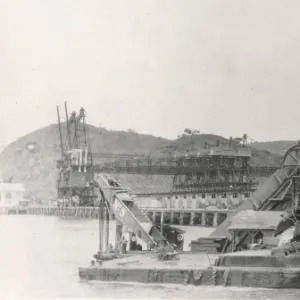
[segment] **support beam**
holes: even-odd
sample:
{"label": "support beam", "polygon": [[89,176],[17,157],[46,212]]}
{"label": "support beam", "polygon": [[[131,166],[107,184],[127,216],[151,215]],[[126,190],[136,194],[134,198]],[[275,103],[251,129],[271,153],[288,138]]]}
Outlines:
{"label": "support beam", "polygon": [[202,212],[201,223],[202,226],[206,226],[206,213],[204,212]]}
{"label": "support beam", "polygon": [[110,229],[109,231],[110,227],[110,216],[108,210],[107,206],[106,208],[105,206],[105,249],[107,252],[109,248],[109,244],[110,238],[109,240]]}
{"label": "support beam", "polygon": [[72,148],[71,141],[71,135],[69,126],[68,111],[67,107],[67,103],[66,102],[64,103],[65,107],[66,121],[67,128],[68,144],[67,150],[70,150]]}
{"label": "support beam", "polygon": [[157,212],[153,211],[152,222],[154,225],[156,222],[156,213]]}
{"label": "support beam", "polygon": [[183,212],[180,212],[180,225],[183,225]]}
{"label": "support beam", "polygon": [[190,225],[194,225],[194,221],[195,213],[193,212],[191,212],[190,223]]}
{"label": "support beam", "polygon": [[170,212],[170,225],[173,225],[174,221],[174,212]]}
{"label": "support beam", "polygon": [[63,143],[62,132],[60,118],[59,108],[57,105],[57,115],[58,119],[59,131],[60,140],[61,152],[61,156],[63,159],[64,151]]}
{"label": "support beam", "polygon": [[163,230],[164,220],[164,213],[165,212],[161,211],[161,234],[163,234]]}
{"label": "support beam", "polygon": [[116,232],[115,245],[115,249],[118,249],[121,253],[122,249],[121,244],[120,242],[122,238],[122,229],[123,225],[121,224],[116,220],[115,219]]}
{"label": "support beam", "polygon": [[213,227],[217,227],[218,225],[218,213],[216,212],[212,213],[214,214],[213,217]]}
{"label": "support beam", "polygon": [[103,251],[103,240],[104,224],[104,215],[103,211],[104,207],[103,206],[103,202],[101,198],[99,208],[99,252],[102,253]]}

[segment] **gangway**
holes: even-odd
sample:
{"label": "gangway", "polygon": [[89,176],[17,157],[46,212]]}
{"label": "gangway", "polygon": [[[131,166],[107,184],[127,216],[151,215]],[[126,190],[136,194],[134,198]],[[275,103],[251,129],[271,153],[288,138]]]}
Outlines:
{"label": "gangway", "polygon": [[157,244],[160,241],[165,239],[162,235],[143,212],[138,208],[129,192],[129,190],[121,186],[121,185],[114,177],[102,174],[95,174],[95,178],[96,186],[102,191],[111,211],[120,224],[127,227],[129,231],[135,234],[137,238],[143,241],[150,248]]}

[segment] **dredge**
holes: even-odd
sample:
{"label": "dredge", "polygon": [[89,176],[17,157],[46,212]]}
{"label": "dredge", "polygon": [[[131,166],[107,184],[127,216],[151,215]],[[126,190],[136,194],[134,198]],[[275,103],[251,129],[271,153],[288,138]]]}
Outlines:
{"label": "dredge", "polygon": [[[300,206],[299,202],[300,188],[300,143],[289,149],[285,154],[281,167],[276,171],[262,184],[236,209],[216,229],[208,238],[200,238],[192,243],[190,253],[180,254],[180,259],[171,264],[153,260],[153,256],[145,255],[135,256],[134,260],[127,257],[107,262],[103,265],[95,265],[79,268],[79,275],[81,279],[108,281],[133,281],[147,283],[168,283],[202,285],[242,286],[268,288],[299,288],[300,280],[299,240],[300,232]],[[107,233],[109,220],[114,221],[116,236],[123,231],[117,227],[126,227],[132,232],[150,248],[165,239],[157,229],[135,204],[127,189],[123,187],[112,177],[102,174],[100,167],[94,165],[90,170],[92,179],[82,184],[82,191],[88,186],[91,190],[90,199],[94,199],[94,206],[99,204],[100,228],[100,243],[98,259],[104,258],[103,251],[108,249],[109,237]],[[62,155],[62,172],[79,173],[89,173],[87,160],[79,156],[85,152],[80,149],[63,150]],[[74,185],[68,185],[69,181],[59,186],[62,197],[73,197],[75,189]],[[223,253],[214,256],[214,261],[203,263],[203,256],[208,258],[207,247]],[[239,175],[241,186],[246,186],[243,181],[249,172],[245,172],[245,166],[241,165],[243,177]],[[294,233],[283,243],[282,238],[288,230],[294,228]],[[251,248],[257,234],[261,242]],[[87,178],[81,175],[75,175],[79,178]],[[212,184],[212,189],[220,186]],[[215,160],[213,155],[209,160]],[[195,172],[201,172],[199,167]],[[80,191],[75,196],[80,197]],[[101,173],[96,174],[95,169]],[[87,153],[84,157],[90,157]],[[220,172],[217,172],[220,180]]]}
{"label": "dredge", "polygon": [[[167,264],[163,261],[155,261],[151,255],[143,254],[135,255],[133,260],[128,256],[106,262],[102,265],[93,264],[89,267],[79,268],[79,278],[91,280],[110,280],[203,285],[219,285],[282,288],[299,288],[300,276],[299,251],[299,235],[300,156],[300,143],[288,150],[279,169],[262,184],[235,210],[216,229],[208,238],[200,238],[192,242],[190,253],[180,254],[180,259]],[[59,171],[58,186],[59,203],[60,207],[71,206],[99,207],[99,251],[94,257],[99,261],[118,257],[110,252],[111,247],[116,248],[123,234],[135,235],[142,249],[156,248],[159,243],[166,240],[162,228],[158,229],[136,204],[128,189],[122,186],[115,178],[104,173],[100,166],[94,163],[95,156],[91,150],[85,122],[85,113],[82,108],[79,114],[72,113],[69,121],[66,105],[66,122],[64,131],[58,114],[61,149],[61,158],[58,162]],[[249,179],[249,155],[242,155],[243,158],[216,156],[211,153],[197,158],[203,164],[197,168],[186,167],[186,163],[192,160],[183,160],[183,165],[171,167],[172,171],[181,169],[183,174],[187,175],[192,170],[193,175],[184,176],[188,188],[207,188],[201,183],[209,184],[209,179],[214,176],[214,183],[209,186],[208,194],[226,187],[229,194],[232,188],[239,188],[244,191],[254,187]],[[280,244],[282,234],[295,226],[295,231],[287,243]],[[223,252],[214,257],[214,263],[208,256],[207,249]],[[249,250],[255,240],[257,234],[260,238],[258,250]],[[219,166],[220,162],[226,162],[221,173]],[[182,180],[175,180],[175,181],[182,190]],[[196,181],[200,186],[191,186],[191,181]],[[241,163],[227,165],[229,161]],[[201,181],[196,174],[203,175]],[[159,168],[165,172],[167,168]],[[205,265],[203,259],[208,258]]]}
{"label": "dredge", "polygon": [[[300,248],[300,209],[299,205],[300,187],[300,144],[296,144],[287,151],[282,163],[281,168],[268,178],[251,196],[249,200],[245,202],[233,212],[231,216],[220,225],[206,241],[215,241],[222,238],[225,242],[220,249],[222,253],[210,258],[205,250],[205,243],[201,243],[201,238],[196,242],[201,245],[197,251],[192,251],[188,254],[180,254],[180,260],[176,261],[171,265],[155,260],[149,256],[135,256],[133,260],[128,257],[108,262],[104,265],[79,268],[79,275],[81,279],[107,281],[131,281],[146,283],[167,283],[201,285],[212,285],[269,288],[300,288],[300,262],[299,258]],[[260,235],[260,242],[251,249],[256,234]],[[205,264],[204,257],[209,258]]]}

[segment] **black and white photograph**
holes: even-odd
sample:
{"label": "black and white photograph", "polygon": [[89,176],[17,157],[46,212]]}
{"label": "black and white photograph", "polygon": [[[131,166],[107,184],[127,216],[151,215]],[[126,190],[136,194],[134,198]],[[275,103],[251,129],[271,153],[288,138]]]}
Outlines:
{"label": "black and white photograph", "polygon": [[0,0],[0,101],[1,105],[0,130],[0,299],[122,299],[299,300],[300,294],[300,1],[266,0]]}

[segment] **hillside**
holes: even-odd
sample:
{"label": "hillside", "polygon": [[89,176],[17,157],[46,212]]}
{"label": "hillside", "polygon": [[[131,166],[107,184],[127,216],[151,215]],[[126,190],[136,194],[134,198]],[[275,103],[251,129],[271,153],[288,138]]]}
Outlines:
{"label": "hillside", "polygon": [[251,165],[256,166],[280,166],[283,156],[283,155],[275,153],[271,153],[270,151],[266,150],[258,150],[251,146],[250,148],[251,150],[252,156],[250,162]]}
{"label": "hillside", "polygon": [[251,144],[251,148],[252,147],[258,150],[266,150],[271,153],[274,154],[284,155],[287,149],[297,143],[297,141],[271,141],[269,142],[255,142]]}
{"label": "hillside", "polygon": [[[56,180],[57,174],[56,165],[56,161],[60,156],[58,129],[58,125],[54,124],[40,129],[20,138],[6,147],[0,154],[0,162],[2,175],[5,179],[13,175],[13,180],[17,182],[23,182],[25,185],[28,199],[35,199],[42,200],[56,197]],[[158,148],[168,144],[170,140],[131,132],[119,131],[110,131],[103,128],[97,128],[89,125],[88,129],[93,152],[118,153],[146,153],[154,151]],[[30,143],[38,143],[38,151],[35,153],[28,151],[27,146]]]}
{"label": "hillside", "polygon": [[[56,178],[57,174],[56,165],[56,161],[60,155],[58,129],[58,125],[54,124],[40,129],[20,138],[6,147],[0,154],[1,171],[4,178],[8,178],[12,175],[15,182],[24,182],[26,190],[26,195],[29,199],[36,200],[46,200],[56,197]],[[175,140],[171,140],[133,132],[115,131],[89,126],[88,130],[92,147],[92,151],[98,153],[140,153],[151,154],[156,156],[165,155],[174,155],[174,153],[183,153],[203,148],[205,142],[214,143],[218,138],[222,143],[227,140],[219,136],[208,134],[202,134],[191,136],[184,136]],[[170,190],[172,181],[171,177],[160,176],[118,175],[119,179],[135,191],[155,191]],[[282,156],[266,150],[261,151],[253,148],[253,152],[252,163],[256,165],[279,165]],[[27,147],[28,143],[36,143],[39,149],[34,153],[28,151]],[[251,145],[256,147],[261,145]]]}

